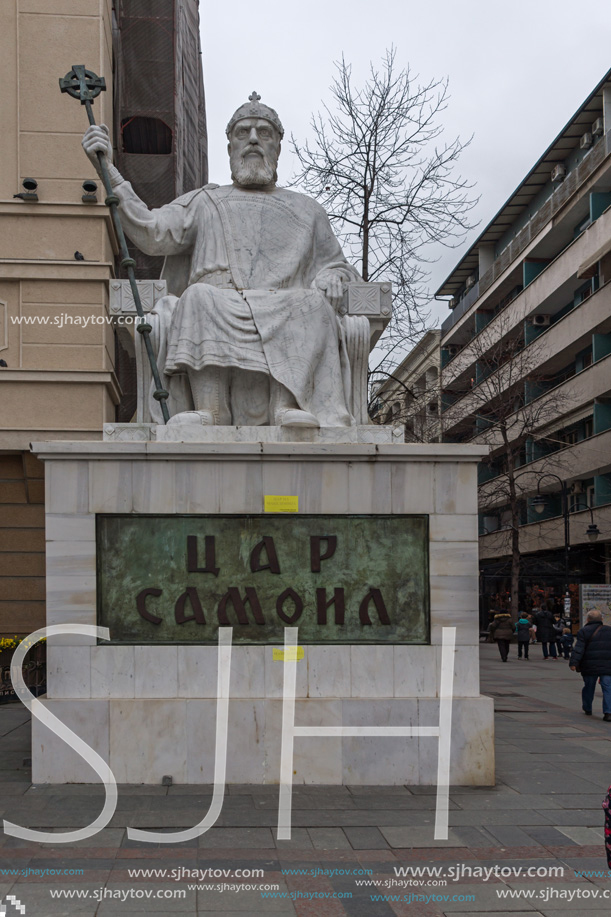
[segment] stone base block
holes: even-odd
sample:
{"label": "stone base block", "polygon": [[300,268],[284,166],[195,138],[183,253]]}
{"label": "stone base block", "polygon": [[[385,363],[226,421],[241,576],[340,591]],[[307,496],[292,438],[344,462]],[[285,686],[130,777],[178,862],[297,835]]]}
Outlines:
{"label": "stone base block", "polygon": [[400,425],[395,426],[370,424],[347,427],[330,427],[312,428],[265,426],[204,426],[196,424],[173,424],[168,426],[146,423],[134,423],[120,424],[114,423],[104,425],[103,437],[105,442],[142,442],[146,441],[204,443],[251,443],[255,442],[276,443],[327,443],[343,444],[356,443],[387,444],[404,442],[404,427]]}
{"label": "stone base block", "polygon": [[[175,783],[209,784],[213,782],[216,705],[215,699],[163,699],[45,700],[44,704],[109,762],[118,783],[160,784],[164,775],[171,775]],[[436,784],[438,744],[436,737],[376,738],[296,737],[294,745],[294,780],[295,784],[428,785]],[[277,784],[279,780],[282,700],[262,697],[230,700],[226,782],[238,784]],[[317,725],[436,726],[439,720],[439,701],[432,698],[378,699],[336,699],[296,700],[296,725]],[[489,697],[454,698],[450,782],[454,785],[494,786],[493,701]],[[80,756],[37,720],[33,720],[33,783],[98,783],[96,775]]]}

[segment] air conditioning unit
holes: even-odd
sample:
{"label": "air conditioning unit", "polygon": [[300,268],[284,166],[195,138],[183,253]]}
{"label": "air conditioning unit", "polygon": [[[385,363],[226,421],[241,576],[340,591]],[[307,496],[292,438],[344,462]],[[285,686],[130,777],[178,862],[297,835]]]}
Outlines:
{"label": "air conditioning unit", "polygon": [[576,495],[583,494],[583,486],[581,481],[575,481],[570,487],[570,493]]}
{"label": "air conditioning unit", "polygon": [[593,137],[592,133],[587,132],[582,135],[580,142],[580,149],[588,149],[592,146],[593,142]]}
{"label": "air conditioning unit", "polygon": [[562,182],[566,176],[567,172],[566,167],[563,163],[559,163],[551,170],[551,182]]}
{"label": "air conditioning unit", "polygon": [[604,132],[604,118],[600,117],[593,122],[592,127],[592,134],[596,137],[601,136]]}
{"label": "air conditioning unit", "polygon": [[456,356],[459,352],[461,348],[459,346],[455,345],[448,345],[445,349],[450,357],[452,357]]}
{"label": "air conditioning unit", "polygon": [[548,327],[551,322],[551,316],[548,314],[535,314],[529,319],[530,323],[534,326],[541,327]]}

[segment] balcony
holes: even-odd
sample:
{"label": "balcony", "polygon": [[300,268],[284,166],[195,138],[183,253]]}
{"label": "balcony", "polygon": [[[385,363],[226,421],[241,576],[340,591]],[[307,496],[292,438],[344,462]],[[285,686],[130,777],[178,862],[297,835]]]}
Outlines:
{"label": "balcony", "polygon": [[[477,285],[478,295],[469,301],[469,306],[473,305],[527,249],[542,231],[580,189],[587,180],[592,175],[611,153],[611,131],[604,135],[581,161],[578,166],[571,171],[563,182],[503,251],[488,270],[480,277]],[[468,307],[463,308],[458,315],[457,310],[461,307],[463,300],[442,324],[442,337],[449,332],[468,311]]]}
{"label": "balcony", "polygon": [[[607,284],[537,338],[529,347],[535,346],[538,366],[551,373],[562,363],[564,352],[566,359],[571,351],[575,356],[592,338],[595,332],[605,322],[609,323],[611,312],[611,284]],[[482,395],[475,388],[446,409],[442,415],[444,432],[448,432],[471,414],[481,411],[484,405]],[[552,392],[566,393],[562,400],[567,403],[574,387],[576,397],[580,399],[580,393],[584,386],[583,377],[604,363],[607,358],[603,357],[590,367],[540,396],[540,399],[550,396]],[[586,402],[606,393],[611,386],[609,363],[602,372],[597,372],[591,381],[598,390]],[[511,369],[502,366],[497,372],[503,374],[514,386],[521,378],[514,365]],[[531,370],[527,347],[523,352],[523,379]],[[491,393],[502,392],[504,385],[502,378],[491,387]],[[562,414],[575,409],[577,405],[571,404],[558,412]],[[444,377],[443,386],[447,384]],[[515,359],[522,359],[520,355]]]}
{"label": "balcony", "polygon": [[[556,550],[564,548],[564,520],[560,515],[552,518],[523,525],[519,528],[521,554],[527,554],[544,550]],[[479,552],[480,560],[489,560],[509,555],[511,551],[511,531],[505,528],[479,537]],[[591,521],[590,510],[570,513],[570,545],[576,545],[588,543],[586,531]],[[601,533],[598,540],[601,543],[611,540],[611,504],[593,508],[594,521]]]}
{"label": "balcony", "polygon": [[[522,475],[517,484],[520,492],[526,494],[534,494],[543,473],[556,474],[569,483],[575,480],[582,480],[611,472],[611,429],[610,429],[520,467],[518,474]],[[507,500],[506,475],[500,475],[483,482],[478,489],[479,502],[492,512],[495,505],[495,498],[498,493],[498,504],[502,505]],[[546,487],[553,485],[553,479],[544,482]]]}
{"label": "balcony", "polygon": [[455,307],[450,314],[441,325],[441,330],[442,336],[450,330],[459,320],[467,312],[480,296],[480,292],[479,281],[476,282]]}
{"label": "balcony", "polygon": [[[553,315],[572,299],[575,291],[584,281],[577,277],[580,266],[590,258],[601,246],[601,238],[611,238],[611,211],[607,211],[604,215],[578,238],[553,261],[500,313],[493,318],[478,335],[475,343],[469,343],[460,352],[443,370],[443,386],[448,387],[467,371],[486,347],[492,347],[521,323],[536,309]],[[553,325],[545,332],[546,336],[555,335],[560,326],[566,328],[568,316]],[[580,321],[590,321],[585,311],[586,305],[602,293],[603,287],[591,299],[579,307]],[[607,317],[601,314],[600,321]],[[599,308],[603,308],[599,300]]]}

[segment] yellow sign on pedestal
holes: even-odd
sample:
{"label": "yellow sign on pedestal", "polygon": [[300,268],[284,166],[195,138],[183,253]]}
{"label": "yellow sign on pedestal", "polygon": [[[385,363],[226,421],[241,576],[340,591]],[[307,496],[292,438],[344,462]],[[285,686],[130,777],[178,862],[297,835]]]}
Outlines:
{"label": "yellow sign on pedestal", "polygon": [[286,649],[273,648],[273,661],[282,661],[285,659],[296,661],[302,660],[304,657],[304,646],[294,646]]}
{"label": "yellow sign on pedestal", "polygon": [[264,495],[264,512],[298,513],[298,496],[282,495]]}

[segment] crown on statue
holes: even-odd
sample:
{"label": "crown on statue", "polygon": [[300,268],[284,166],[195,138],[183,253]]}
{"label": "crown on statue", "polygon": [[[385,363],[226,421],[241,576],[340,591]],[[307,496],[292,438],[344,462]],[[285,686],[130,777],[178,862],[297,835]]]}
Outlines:
{"label": "crown on statue", "polygon": [[258,118],[266,120],[273,124],[278,131],[281,138],[284,136],[284,129],[276,111],[264,104],[261,104],[261,96],[257,93],[254,90],[249,97],[249,101],[238,108],[233,115],[228,124],[226,130],[227,137],[229,136],[233,127],[238,121],[248,118]]}

